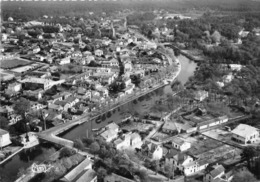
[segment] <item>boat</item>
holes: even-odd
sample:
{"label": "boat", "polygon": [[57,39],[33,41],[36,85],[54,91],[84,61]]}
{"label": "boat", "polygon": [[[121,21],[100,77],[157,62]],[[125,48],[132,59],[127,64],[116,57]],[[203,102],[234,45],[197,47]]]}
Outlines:
{"label": "boat", "polygon": [[96,122],[97,123],[101,123],[101,119],[97,119]]}
{"label": "boat", "polygon": [[94,132],[96,132],[102,130],[99,128],[95,128],[91,130]]}

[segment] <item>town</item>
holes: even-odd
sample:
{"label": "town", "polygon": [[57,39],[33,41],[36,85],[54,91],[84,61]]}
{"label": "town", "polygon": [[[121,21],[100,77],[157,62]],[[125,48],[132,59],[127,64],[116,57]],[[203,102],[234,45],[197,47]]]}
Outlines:
{"label": "town", "polygon": [[[133,2],[132,8],[123,8],[119,11],[114,8],[123,5],[115,1],[101,4],[90,2],[88,9],[84,4],[69,2],[79,12],[73,13],[68,4],[61,2],[54,2],[53,7],[49,9],[44,4],[40,5],[30,4],[37,8],[44,7],[40,13],[30,9],[22,2],[4,2],[1,35],[0,77],[1,81],[0,128],[0,181],[31,182],[68,181],[83,182],[130,182],[134,181],[147,182],[155,181],[190,182],[196,181],[207,182],[237,182],[242,181],[255,182],[260,179],[260,129],[259,116],[260,70],[259,66],[260,26],[259,14],[245,9],[242,15],[235,12],[211,10],[191,9],[184,11],[176,11],[168,7],[173,2],[167,1],[160,6],[154,2],[150,5],[153,9],[142,9],[141,4],[146,6],[148,2]],[[55,6],[69,10],[64,14],[54,10]],[[99,11],[104,6],[106,10]]]}

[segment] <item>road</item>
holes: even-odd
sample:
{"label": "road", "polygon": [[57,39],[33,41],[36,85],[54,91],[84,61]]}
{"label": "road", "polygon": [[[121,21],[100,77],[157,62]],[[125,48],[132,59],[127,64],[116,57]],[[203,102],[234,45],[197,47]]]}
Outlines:
{"label": "road", "polygon": [[[93,117],[90,117],[89,114],[84,114],[80,117],[73,121],[66,123],[63,124],[38,133],[38,138],[46,140],[60,145],[67,146],[73,146],[73,142],[69,140],[58,137],[57,135],[71,128],[81,124],[89,121],[94,120],[106,113],[124,105],[138,98],[156,90],[162,87],[167,85],[169,83],[163,82],[165,83],[160,83],[154,86],[154,87],[135,96],[132,96],[128,98],[119,104],[114,106],[108,110],[105,111]],[[176,79],[180,72],[181,68],[181,67],[177,58],[176,60],[178,67],[178,69],[176,73],[171,76],[173,77],[169,79],[169,78],[164,81],[172,82]],[[138,36],[149,42],[151,42],[150,40],[143,35],[138,32],[133,32]],[[163,53],[166,57],[170,65],[174,64],[172,58],[168,55],[164,53]]]}
{"label": "road", "polygon": [[[239,121],[250,118],[252,116],[248,115],[242,115],[244,116],[239,116],[234,118],[230,118],[226,123],[221,123],[223,124],[218,125],[208,128],[198,131],[198,132],[202,134],[204,132],[211,130],[216,129],[220,127],[222,127],[228,124]],[[159,142],[160,141],[149,140],[152,141],[154,143],[160,145],[158,144],[166,143],[170,141],[174,138],[179,136],[180,138],[183,135],[187,135],[187,133],[183,133],[185,134],[176,135],[165,139],[164,140]],[[240,146],[239,148],[241,148]]]}
{"label": "road", "polygon": [[90,114],[85,114],[79,118],[76,119],[76,120],[68,122],[63,124],[38,133],[38,137],[47,141],[49,141],[60,145],[67,146],[73,146],[73,142],[69,140],[58,137],[57,135],[71,128],[86,122],[97,119],[100,115],[101,116],[109,111],[111,111],[136,99],[147,94],[156,90],[168,84],[164,83],[162,84],[160,84],[136,96],[134,96],[113,107],[108,110],[103,112],[96,116],[90,118],[89,115]]}

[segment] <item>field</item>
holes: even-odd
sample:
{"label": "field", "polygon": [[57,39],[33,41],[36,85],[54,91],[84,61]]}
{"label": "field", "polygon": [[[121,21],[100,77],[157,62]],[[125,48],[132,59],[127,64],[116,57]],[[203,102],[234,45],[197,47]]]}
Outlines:
{"label": "field", "polygon": [[4,69],[10,69],[15,68],[21,66],[27,65],[31,63],[28,61],[26,61],[21,59],[13,58],[15,59],[11,59],[1,60],[0,63],[0,67]]}

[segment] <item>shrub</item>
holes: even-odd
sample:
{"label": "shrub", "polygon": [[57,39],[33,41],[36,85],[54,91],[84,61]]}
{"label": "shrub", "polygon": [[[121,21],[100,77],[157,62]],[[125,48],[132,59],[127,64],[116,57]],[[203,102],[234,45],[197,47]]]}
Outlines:
{"label": "shrub", "polygon": [[66,147],[65,147],[61,149],[60,153],[59,157],[60,155],[60,158],[69,157],[73,155],[74,153],[75,155],[75,151]]}

